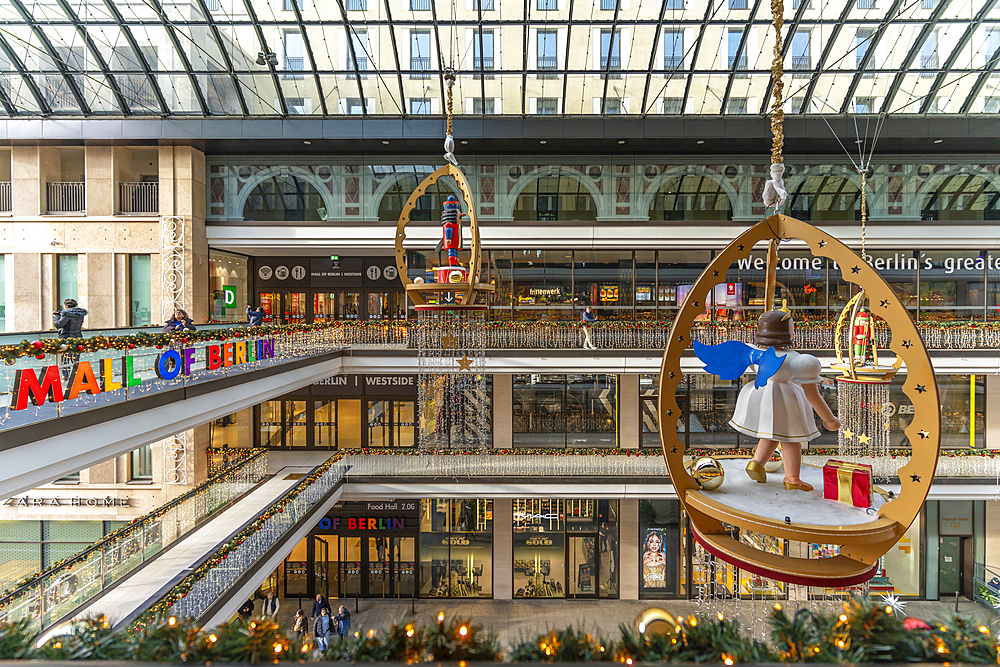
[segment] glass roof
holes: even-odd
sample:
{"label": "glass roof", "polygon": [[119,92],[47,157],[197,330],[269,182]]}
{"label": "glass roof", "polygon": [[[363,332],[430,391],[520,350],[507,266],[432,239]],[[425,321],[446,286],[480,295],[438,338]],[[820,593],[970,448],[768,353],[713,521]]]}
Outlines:
{"label": "glass roof", "polygon": [[[769,2],[757,0],[431,0],[0,0],[0,114],[19,116],[57,115],[112,116],[330,116],[353,115],[407,117],[445,113],[444,69],[452,67],[459,72],[453,95],[456,115],[578,115],[765,114],[771,104],[770,65],[773,47]],[[785,0],[786,114],[951,114],[1000,113],[1000,4],[995,0]]]}

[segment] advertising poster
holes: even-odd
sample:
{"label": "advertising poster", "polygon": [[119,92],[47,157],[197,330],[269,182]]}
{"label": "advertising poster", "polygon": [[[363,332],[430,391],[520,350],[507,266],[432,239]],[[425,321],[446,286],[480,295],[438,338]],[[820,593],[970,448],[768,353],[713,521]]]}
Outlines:
{"label": "advertising poster", "polygon": [[666,588],[666,560],[664,550],[664,537],[662,531],[658,529],[647,529],[644,537],[642,559],[642,571],[643,587],[648,588]]}

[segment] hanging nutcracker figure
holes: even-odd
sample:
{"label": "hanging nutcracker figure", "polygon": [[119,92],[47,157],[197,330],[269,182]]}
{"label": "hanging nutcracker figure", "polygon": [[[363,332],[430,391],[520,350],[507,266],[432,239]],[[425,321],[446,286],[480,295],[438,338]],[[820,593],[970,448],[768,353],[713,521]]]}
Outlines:
{"label": "hanging nutcracker figure", "polygon": [[872,330],[871,317],[868,311],[867,307],[862,307],[856,315],[852,324],[852,342],[854,346],[854,350],[855,364],[861,365],[873,359],[872,348]]}
{"label": "hanging nutcracker figure", "polygon": [[443,249],[447,250],[448,264],[446,275],[448,282],[461,282],[465,280],[465,269],[459,264],[458,253],[462,247],[461,232],[461,219],[463,215],[460,204],[453,195],[445,199],[441,216],[442,232],[442,237],[437,246],[437,253]]}

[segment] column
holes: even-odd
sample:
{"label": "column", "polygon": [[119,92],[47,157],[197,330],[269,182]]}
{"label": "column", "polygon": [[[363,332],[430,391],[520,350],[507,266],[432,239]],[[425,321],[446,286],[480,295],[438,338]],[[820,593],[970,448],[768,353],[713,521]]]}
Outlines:
{"label": "column", "polygon": [[512,498],[495,498],[493,502],[493,579],[494,599],[512,600],[513,590],[512,573],[513,559],[513,533]]}
{"label": "column", "polygon": [[493,374],[493,448],[513,448],[513,417],[512,413],[513,407],[513,374]]}
{"label": "column", "polygon": [[113,253],[106,253],[87,253],[78,255],[79,283],[79,304],[88,311],[84,326],[89,329],[115,327],[114,315],[116,286]]}
{"label": "column", "polygon": [[639,569],[640,565],[639,546],[639,499],[622,499],[620,503],[619,542],[619,580],[620,600],[637,600],[639,591]]}
{"label": "column", "polygon": [[113,216],[116,212],[115,207],[113,157],[115,148],[105,145],[98,145],[85,147],[85,198],[86,216]]}
{"label": "column", "polygon": [[641,435],[639,431],[640,417],[639,374],[620,374],[619,379],[619,412],[618,419],[620,440],[618,445],[622,448],[639,448]]}
{"label": "column", "polygon": [[[161,147],[159,166],[160,190],[160,219],[176,216],[183,220],[183,282],[182,293],[178,301],[196,323],[206,322],[210,313],[208,263],[208,250],[205,226],[206,202],[206,165],[204,153],[189,146]],[[162,298],[166,299],[170,296],[165,293]]]}
{"label": "column", "polygon": [[61,164],[58,148],[49,146],[26,146],[14,145],[12,149],[12,216],[37,216],[46,213],[46,182],[59,181]]}
{"label": "column", "polygon": [[49,328],[52,324],[50,304],[43,299],[42,284],[43,256],[35,253],[15,253],[5,256],[5,284],[7,309],[6,314],[8,331],[36,331]]}

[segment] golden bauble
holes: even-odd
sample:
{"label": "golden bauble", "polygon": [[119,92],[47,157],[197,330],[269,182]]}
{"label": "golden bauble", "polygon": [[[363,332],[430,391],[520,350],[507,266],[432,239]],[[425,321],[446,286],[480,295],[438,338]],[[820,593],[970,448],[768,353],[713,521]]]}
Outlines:
{"label": "golden bauble", "polygon": [[722,466],[716,459],[707,456],[696,459],[690,466],[689,471],[701,489],[710,491],[718,489],[724,481],[725,474]]}
{"label": "golden bauble", "polygon": [[673,637],[677,635],[679,631],[679,627],[675,617],[664,609],[654,607],[643,610],[636,618],[635,623],[636,630],[642,635],[657,635],[669,637]]}

